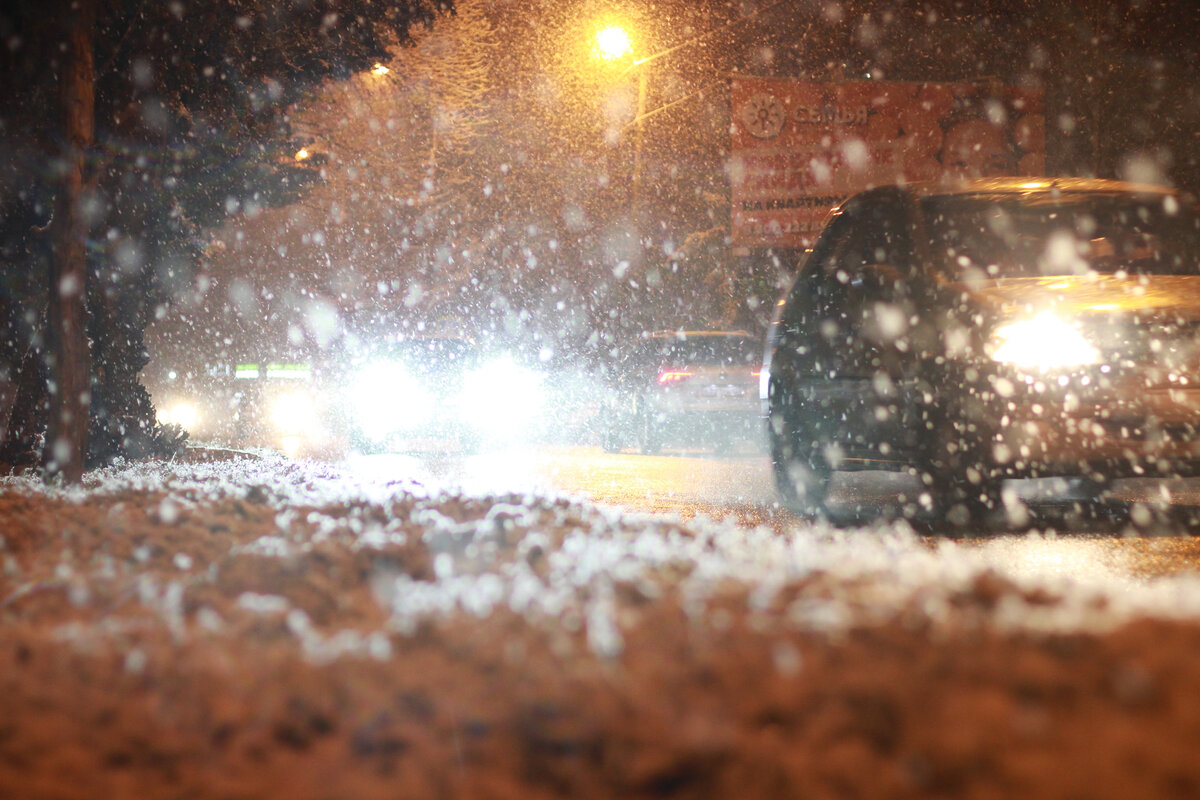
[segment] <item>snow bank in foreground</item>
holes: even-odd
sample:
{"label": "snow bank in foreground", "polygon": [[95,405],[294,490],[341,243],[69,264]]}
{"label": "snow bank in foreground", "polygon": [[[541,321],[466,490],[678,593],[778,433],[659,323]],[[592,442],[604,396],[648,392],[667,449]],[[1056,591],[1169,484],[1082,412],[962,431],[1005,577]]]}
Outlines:
{"label": "snow bank in foreground", "polygon": [[[60,636],[77,641],[160,626],[178,640],[275,622],[312,659],[322,661],[346,655],[389,659],[393,636],[413,636],[423,625],[459,615],[481,618],[504,612],[538,625],[583,632],[594,654],[620,654],[627,632],[650,605],[676,602],[692,625],[720,628],[726,603],[748,608],[761,626],[837,632],[851,626],[903,620],[915,625],[976,626],[1037,630],[1103,629],[1137,616],[1200,617],[1200,579],[1192,576],[1139,581],[1067,569],[1019,569],[995,555],[1000,543],[979,548],[922,540],[901,522],[846,532],[821,525],[799,526],[785,533],[709,521],[630,515],[577,500],[549,495],[482,497],[417,482],[363,482],[331,466],[265,457],[203,463],[148,463],[96,472],[80,490],[47,489],[34,480],[8,479],[0,485],[0,515],[8,521],[0,545],[0,608],[27,618],[37,613],[61,614]],[[52,607],[46,597],[67,598],[67,611]],[[1053,545],[1043,537],[1029,545]]]}

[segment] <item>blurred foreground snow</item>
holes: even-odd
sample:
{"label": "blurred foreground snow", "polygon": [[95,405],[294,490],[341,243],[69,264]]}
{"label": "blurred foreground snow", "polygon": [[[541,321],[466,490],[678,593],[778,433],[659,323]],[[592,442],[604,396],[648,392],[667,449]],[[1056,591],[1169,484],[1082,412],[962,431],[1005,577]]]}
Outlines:
{"label": "blurred foreground snow", "polygon": [[819,525],[798,526],[782,535],[767,528],[744,529],[727,522],[627,514],[572,498],[549,495],[477,496],[448,485],[363,479],[326,464],[242,456],[222,460],[140,464],[93,473],[82,490],[48,489],[34,479],[10,478],[0,484],[0,516],[7,521],[0,542],[0,608],[10,620],[53,617],[61,638],[82,643],[158,626],[177,641],[240,630],[258,619],[278,619],[306,657],[322,662],[346,655],[383,659],[393,656],[393,637],[413,636],[424,624],[462,614],[484,619],[502,610],[546,631],[582,632],[594,656],[611,657],[620,654],[627,634],[655,603],[676,603],[694,628],[720,631],[729,602],[741,608],[763,630],[836,631],[897,621],[915,625],[1055,631],[1101,631],[1138,616],[1200,617],[1200,578],[1191,575],[1138,581],[1089,572],[1064,577],[1063,570],[1018,569],[984,549],[923,540],[901,522],[845,531]]}

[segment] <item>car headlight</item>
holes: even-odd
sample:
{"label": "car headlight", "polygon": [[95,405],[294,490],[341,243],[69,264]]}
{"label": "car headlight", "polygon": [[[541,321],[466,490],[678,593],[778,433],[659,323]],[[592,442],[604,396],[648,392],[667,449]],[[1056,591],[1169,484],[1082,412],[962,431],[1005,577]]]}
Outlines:
{"label": "car headlight", "polygon": [[1031,318],[1003,325],[995,333],[991,354],[994,360],[1018,367],[1043,371],[1097,364],[1100,359],[1100,353],[1077,328],[1049,312],[1045,312]]}
{"label": "car headlight", "polygon": [[310,432],[316,423],[317,418],[314,401],[307,392],[293,391],[281,395],[274,399],[271,410],[271,421],[280,433],[298,435]]}
{"label": "car headlight", "polygon": [[400,362],[380,361],[365,365],[350,386],[349,408],[353,422],[365,436],[382,439],[392,432],[415,428],[428,423],[434,415],[436,402],[434,391]]}
{"label": "car headlight", "polygon": [[465,422],[493,433],[513,431],[531,422],[544,406],[544,388],[541,375],[514,362],[509,358],[501,358],[486,363],[465,375],[460,405]]}
{"label": "car headlight", "polygon": [[197,407],[190,402],[180,401],[158,410],[156,417],[160,424],[169,425],[178,425],[186,431],[193,432],[199,421],[200,417]]}

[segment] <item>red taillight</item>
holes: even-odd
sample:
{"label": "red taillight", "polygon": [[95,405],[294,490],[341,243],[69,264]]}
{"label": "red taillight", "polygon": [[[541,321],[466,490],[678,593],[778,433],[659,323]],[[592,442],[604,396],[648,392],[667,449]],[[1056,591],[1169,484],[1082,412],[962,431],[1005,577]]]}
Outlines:
{"label": "red taillight", "polygon": [[752,374],[752,377],[756,378],[760,378],[762,373],[762,372],[761,368],[757,370],[753,370],[751,374]]}
{"label": "red taillight", "polygon": [[691,377],[694,373],[690,371],[665,369],[659,371],[658,380],[658,384],[663,385],[678,383]]}

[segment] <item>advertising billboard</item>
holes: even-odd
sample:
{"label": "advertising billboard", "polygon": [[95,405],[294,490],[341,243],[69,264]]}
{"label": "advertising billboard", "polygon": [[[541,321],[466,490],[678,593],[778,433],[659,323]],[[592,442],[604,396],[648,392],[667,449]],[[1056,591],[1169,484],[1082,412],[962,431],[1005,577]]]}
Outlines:
{"label": "advertising billboard", "polygon": [[810,244],[830,208],[856,191],[883,184],[998,175],[1042,175],[1045,168],[1044,102],[1041,91],[970,84],[863,81],[827,82],[763,78],[736,78],[731,81],[732,146],[729,168],[732,202],[732,244],[737,247],[804,247]]}

